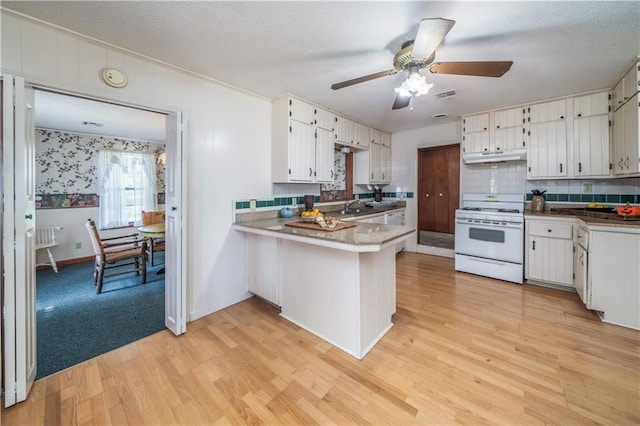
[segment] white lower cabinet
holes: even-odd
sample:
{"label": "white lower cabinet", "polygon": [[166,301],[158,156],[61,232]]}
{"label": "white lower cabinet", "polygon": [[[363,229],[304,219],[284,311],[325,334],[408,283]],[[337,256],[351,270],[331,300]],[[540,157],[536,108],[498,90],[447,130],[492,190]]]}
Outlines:
{"label": "white lower cabinet", "polygon": [[603,321],[636,329],[640,329],[640,228],[624,228],[614,227],[605,230],[601,227],[597,230],[590,230],[589,256],[589,278],[590,296],[588,300],[587,307],[601,312]]}
{"label": "white lower cabinet", "polygon": [[268,301],[280,307],[280,289],[279,280],[280,278],[278,256],[278,245],[280,240],[275,238],[252,234],[247,234],[247,275],[248,291],[263,299]]}
{"label": "white lower cabinet", "polygon": [[525,264],[525,279],[534,280],[573,288],[573,227],[571,222],[567,222],[552,220],[539,219],[534,220],[526,219],[526,240],[527,246]]}

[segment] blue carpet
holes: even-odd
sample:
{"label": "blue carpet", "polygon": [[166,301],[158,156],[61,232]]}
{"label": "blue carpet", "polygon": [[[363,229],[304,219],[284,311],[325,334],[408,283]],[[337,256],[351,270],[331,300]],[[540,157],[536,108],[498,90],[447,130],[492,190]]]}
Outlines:
{"label": "blue carpet", "polygon": [[153,267],[147,266],[147,282],[142,286],[140,277],[133,273],[105,278],[102,294],[96,294],[93,282],[93,262],[58,267],[60,272],[56,274],[50,269],[36,271],[37,343],[37,379],[44,377],[157,332],[164,329],[164,274],[157,275],[156,271],[165,265],[160,264]]}

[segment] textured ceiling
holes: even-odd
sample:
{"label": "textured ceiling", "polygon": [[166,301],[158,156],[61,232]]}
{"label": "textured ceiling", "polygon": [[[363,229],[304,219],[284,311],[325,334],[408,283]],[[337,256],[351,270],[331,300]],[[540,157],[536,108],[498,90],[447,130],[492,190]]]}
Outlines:
{"label": "textured ceiling", "polygon": [[[267,2],[143,2],[3,1],[2,6],[117,45],[267,97],[290,93],[343,113],[367,124],[390,132],[422,127],[436,123],[431,117],[438,113],[448,113],[450,121],[463,114],[609,87],[640,52],[640,2],[578,1],[556,2],[332,2]],[[495,78],[425,74],[434,85],[429,94],[415,100],[413,109],[391,110],[395,87],[399,86],[404,74],[387,77],[335,91],[329,87],[333,83],[392,68],[392,58],[403,42],[414,37],[420,18],[441,17],[456,20],[455,25],[437,51],[436,61],[512,60],[514,64],[505,77]],[[435,93],[455,89],[459,95],[450,100],[437,100]]]}

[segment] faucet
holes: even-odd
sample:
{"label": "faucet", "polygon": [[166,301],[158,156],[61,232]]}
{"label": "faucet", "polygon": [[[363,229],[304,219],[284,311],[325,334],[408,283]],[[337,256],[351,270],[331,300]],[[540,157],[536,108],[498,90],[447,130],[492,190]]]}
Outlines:
{"label": "faucet", "polygon": [[345,212],[349,211],[350,207],[350,205],[359,201],[360,200],[354,199],[352,200],[346,200],[345,202],[345,206],[344,210]]}

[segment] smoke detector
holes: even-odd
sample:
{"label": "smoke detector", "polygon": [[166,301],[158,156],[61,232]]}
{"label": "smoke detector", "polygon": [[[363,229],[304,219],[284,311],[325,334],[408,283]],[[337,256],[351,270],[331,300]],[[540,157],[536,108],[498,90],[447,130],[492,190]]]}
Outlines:
{"label": "smoke detector", "polygon": [[441,100],[449,100],[457,96],[455,89],[451,90],[450,90],[442,92],[436,94],[436,97]]}

